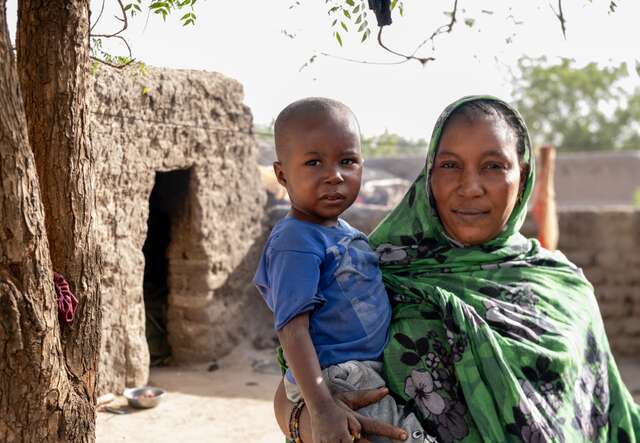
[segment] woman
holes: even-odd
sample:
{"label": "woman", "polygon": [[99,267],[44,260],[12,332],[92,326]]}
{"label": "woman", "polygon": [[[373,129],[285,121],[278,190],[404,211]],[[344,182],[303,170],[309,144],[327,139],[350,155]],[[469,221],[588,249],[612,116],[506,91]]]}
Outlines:
{"label": "woman", "polygon": [[[417,412],[426,431],[443,442],[514,441],[537,442],[637,441],[640,437],[640,411],[622,382],[610,350],[592,288],[579,269],[558,252],[545,251],[536,240],[527,240],[519,233],[533,186],[535,172],[528,133],[518,113],[497,98],[476,96],[463,98],[446,108],[435,126],[425,168],[398,206],[370,236],[370,242],[380,252],[385,284],[395,304],[389,342],[384,355],[385,376],[390,391],[406,404],[406,410]],[[276,416],[285,431],[290,407],[277,391],[275,400]],[[399,429],[370,429],[378,424],[364,423],[364,429],[399,438]],[[358,397],[350,406],[358,407],[368,401]],[[302,439],[306,441],[304,413],[301,420]]]}

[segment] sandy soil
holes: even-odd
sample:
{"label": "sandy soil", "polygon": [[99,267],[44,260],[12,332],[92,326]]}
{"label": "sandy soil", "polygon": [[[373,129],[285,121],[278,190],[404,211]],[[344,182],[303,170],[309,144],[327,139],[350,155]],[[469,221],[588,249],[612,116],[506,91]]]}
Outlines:
{"label": "sandy soil", "polygon": [[[272,407],[272,395],[280,379],[272,351],[256,351],[246,344],[237,348],[232,354],[218,362],[219,369],[209,371],[208,366],[152,368],[149,384],[164,388],[168,393],[157,408],[146,410],[130,410],[124,416],[105,412],[98,413],[97,428],[97,443],[126,442],[177,442],[181,443],[202,442],[228,443],[242,441],[258,443],[283,443],[284,439],[275,422]],[[640,402],[640,360],[618,360],[621,373],[637,402]],[[127,400],[119,396],[113,405],[125,405]]]}

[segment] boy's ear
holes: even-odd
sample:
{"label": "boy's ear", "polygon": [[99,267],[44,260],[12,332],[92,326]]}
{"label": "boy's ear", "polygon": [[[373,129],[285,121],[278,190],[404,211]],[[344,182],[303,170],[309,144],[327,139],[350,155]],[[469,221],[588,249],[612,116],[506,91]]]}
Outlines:
{"label": "boy's ear", "polygon": [[273,166],[274,172],[278,183],[284,187],[286,187],[286,180],[284,172],[282,165],[280,161],[274,161]]}

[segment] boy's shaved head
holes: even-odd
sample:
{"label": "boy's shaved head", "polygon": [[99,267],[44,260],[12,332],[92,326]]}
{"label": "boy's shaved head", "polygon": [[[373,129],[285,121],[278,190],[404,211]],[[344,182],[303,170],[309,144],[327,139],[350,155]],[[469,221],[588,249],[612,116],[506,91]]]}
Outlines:
{"label": "boy's shaved head", "polygon": [[353,112],[344,104],[338,101],[321,97],[309,97],[291,103],[281,111],[276,119],[274,127],[274,134],[276,149],[276,154],[279,161],[284,161],[297,140],[292,136],[323,122],[331,122],[349,127],[353,126],[354,131],[359,137],[359,129],[357,120]]}

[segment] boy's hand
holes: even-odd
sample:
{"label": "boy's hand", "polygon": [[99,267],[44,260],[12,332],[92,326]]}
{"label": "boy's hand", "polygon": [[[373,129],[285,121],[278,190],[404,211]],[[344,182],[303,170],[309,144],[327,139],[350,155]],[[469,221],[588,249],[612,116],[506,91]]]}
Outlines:
{"label": "boy's hand", "polygon": [[339,406],[333,401],[323,406],[309,410],[310,414],[312,433],[312,439],[314,443],[351,443],[356,439],[360,439],[361,427],[354,413]]}

